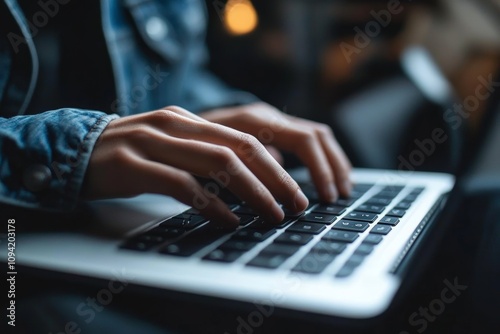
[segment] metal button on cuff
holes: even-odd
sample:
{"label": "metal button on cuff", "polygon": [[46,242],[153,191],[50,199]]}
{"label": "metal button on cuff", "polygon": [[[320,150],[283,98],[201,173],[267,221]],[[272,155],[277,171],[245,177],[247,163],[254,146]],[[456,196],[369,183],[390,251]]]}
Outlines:
{"label": "metal button on cuff", "polygon": [[157,41],[164,39],[167,35],[169,31],[169,29],[165,21],[159,17],[157,16],[153,16],[146,21],[145,28],[146,32],[149,37],[154,40]]}
{"label": "metal button on cuff", "polygon": [[29,190],[33,192],[38,192],[45,189],[49,186],[52,176],[50,169],[46,166],[40,164],[36,164],[26,168],[23,174],[23,183],[25,187]]}

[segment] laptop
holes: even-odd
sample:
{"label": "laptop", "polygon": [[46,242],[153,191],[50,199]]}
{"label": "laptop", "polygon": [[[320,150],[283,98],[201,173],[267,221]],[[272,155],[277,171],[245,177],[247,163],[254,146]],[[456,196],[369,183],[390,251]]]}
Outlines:
{"label": "laptop", "polygon": [[[234,231],[216,229],[193,209],[165,196],[147,194],[129,199],[105,200],[90,202],[86,211],[92,218],[74,228],[71,221],[47,231],[35,230],[16,233],[15,265],[54,272],[107,280],[111,283],[117,280],[139,286],[227,300],[317,315],[359,319],[375,317],[387,310],[411,271],[412,264],[422,260],[415,255],[432,239],[432,226],[451,226],[455,206],[472,184],[476,189],[491,186],[490,179],[499,177],[497,153],[500,148],[500,123],[498,98],[489,109],[480,145],[473,148],[476,155],[468,157],[457,180],[453,175],[412,171],[355,169],[351,177],[355,184],[350,198],[343,198],[334,203],[323,203],[318,200],[306,170],[298,169],[290,172],[310,199],[310,205],[301,216],[288,215],[280,225],[270,226],[243,203],[230,196],[225,198],[232,209],[240,218],[240,226]],[[6,249],[2,247],[2,261],[6,261]],[[475,166],[486,166],[479,175]]]}

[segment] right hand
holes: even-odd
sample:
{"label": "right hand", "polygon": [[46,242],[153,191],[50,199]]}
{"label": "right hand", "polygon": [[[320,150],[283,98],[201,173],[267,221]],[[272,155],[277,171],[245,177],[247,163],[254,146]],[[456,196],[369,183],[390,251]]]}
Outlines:
{"label": "right hand", "polygon": [[210,194],[196,180],[194,176],[216,179],[268,221],[279,222],[284,218],[284,213],[276,201],[281,202],[289,210],[298,213],[306,209],[308,202],[297,184],[254,136],[203,119],[179,107],[168,107],[161,110],[125,117],[111,121],[101,135],[94,148],[85,177],[82,194],[87,199],[122,197],[130,197],[144,193],[155,193],[167,195],[199,210],[202,215],[225,225],[234,227],[238,226],[238,219],[219,198]]}

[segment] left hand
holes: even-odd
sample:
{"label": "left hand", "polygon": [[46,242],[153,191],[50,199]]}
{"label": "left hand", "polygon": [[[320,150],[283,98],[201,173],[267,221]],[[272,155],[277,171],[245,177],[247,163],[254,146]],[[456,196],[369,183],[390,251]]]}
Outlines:
{"label": "left hand", "polygon": [[324,124],[288,115],[265,103],[257,103],[238,107],[215,109],[198,115],[212,122],[218,123],[255,136],[261,143],[265,145],[278,162],[283,162],[278,150],[289,151],[297,155],[308,168],[313,181],[322,200],[333,202],[338,198],[339,193],[343,196],[348,196],[351,190],[351,183],[349,176],[352,167],[346,155],[336,140],[330,127]]}

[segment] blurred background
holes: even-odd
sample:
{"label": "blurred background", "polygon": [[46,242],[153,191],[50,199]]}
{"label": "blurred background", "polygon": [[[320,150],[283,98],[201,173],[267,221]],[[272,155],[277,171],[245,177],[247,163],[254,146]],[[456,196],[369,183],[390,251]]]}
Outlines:
{"label": "blurred background", "polygon": [[[384,0],[207,0],[209,15],[208,43],[211,54],[211,70],[231,85],[251,92],[267,102],[286,112],[330,124],[355,166],[360,167],[448,171],[453,173],[461,148],[476,130],[488,100],[485,96],[495,90],[490,78],[498,72],[500,53],[500,0]],[[435,130],[444,130],[444,142],[429,144]]]}

